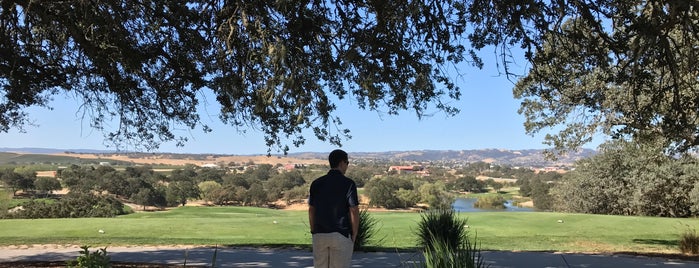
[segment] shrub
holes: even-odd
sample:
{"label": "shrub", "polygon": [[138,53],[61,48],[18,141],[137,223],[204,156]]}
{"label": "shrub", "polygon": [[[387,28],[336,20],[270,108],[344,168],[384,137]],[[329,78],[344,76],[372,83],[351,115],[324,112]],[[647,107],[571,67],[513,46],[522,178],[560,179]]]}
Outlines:
{"label": "shrub", "polygon": [[379,229],[379,224],[378,220],[371,215],[366,208],[360,210],[359,217],[359,225],[358,232],[354,246],[354,250],[366,250],[369,244],[380,244],[386,237],[377,237]]}
{"label": "shrub", "polygon": [[468,220],[458,218],[455,214],[454,210],[429,210],[421,215],[421,220],[418,226],[417,234],[419,238],[418,244],[423,248],[424,262],[424,267],[431,268],[442,268],[446,267],[459,268],[485,267],[485,263],[477,246],[476,242],[470,243],[465,226]]}
{"label": "shrub", "polygon": [[125,214],[124,208],[124,204],[115,198],[110,196],[95,195],[90,193],[83,193],[77,192],[68,194],[56,202],[40,200],[33,200],[22,205],[24,209],[14,213],[10,217],[17,218],[70,218],[93,217],[112,217]]}
{"label": "shrub", "polygon": [[687,254],[692,254],[694,255],[699,254],[699,236],[694,228],[686,231],[681,235],[679,243],[679,248],[682,253]]}
{"label": "shrub", "polygon": [[93,252],[89,252],[89,246],[82,246],[80,253],[81,255],[76,258],[76,260],[70,261],[67,262],[67,267],[72,268],[102,268],[111,267],[110,262],[110,258],[107,253],[106,248],[103,248]]}
{"label": "shrub", "polygon": [[434,210],[430,210],[421,213],[421,220],[418,224],[417,234],[418,238],[418,245],[426,249],[432,249],[434,240],[444,244],[450,250],[455,250],[467,241],[467,232],[464,226],[465,226],[468,220],[458,218],[453,209],[436,209]]}
{"label": "shrub", "polygon": [[504,205],[506,201],[502,196],[498,195],[496,196],[487,196],[479,197],[477,201],[474,203],[474,207],[484,209],[505,209],[505,205]]}
{"label": "shrub", "polygon": [[448,243],[437,238],[432,237],[432,247],[424,249],[423,254],[425,259],[424,263],[424,267],[429,268],[474,268],[487,267],[481,254],[480,249],[477,248],[476,242],[471,243],[467,240],[462,243],[458,248],[451,248]]}

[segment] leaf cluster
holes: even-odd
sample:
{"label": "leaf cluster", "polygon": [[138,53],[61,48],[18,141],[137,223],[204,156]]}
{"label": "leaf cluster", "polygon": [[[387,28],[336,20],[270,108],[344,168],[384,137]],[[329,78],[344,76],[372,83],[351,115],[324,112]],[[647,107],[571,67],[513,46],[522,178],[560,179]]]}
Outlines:
{"label": "leaf cluster", "polygon": [[531,66],[525,75],[518,78],[514,91],[515,97],[522,99],[520,111],[526,118],[525,129],[530,135],[547,128],[559,129],[558,133],[547,135],[545,142],[560,152],[578,148],[591,141],[594,135],[602,133],[616,139],[652,140],[658,137],[667,138],[666,148],[679,152],[689,151],[699,146],[699,109],[697,109],[699,68],[697,64],[699,37],[699,4],[693,1],[602,1],[598,0],[580,1],[529,1],[513,4],[503,1],[485,1],[476,1],[471,12],[483,11],[476,21],[476,30],[470,37],[477,46],[500,45],[503,55],[511,55],[503,44],[520,44]]}
{"label": "leaf cluster", "polygon": [[264,132],[267,147],[287,152],[289,142],[296,146],[304,144],[303,129],[311,129],[318,139],[340,145],[343,138],[350,138],[349,130],[340,128],[341,120],[334,113],[338,101],[349,97],[361,108],[394,114],[411,108],[421,118],[432,106],[451,115],[458,111],[442,101],[444,97],[458,99],[460,92],[442,65],[463,62],[465,47],[458,41],[467,28],[464,4],[443,0],[427,2],[345,1],[124,1],[102,0],[98,1],[2,1],[0,12],[0,131],[23,127],[30,123],[26,109],[33,106],[49,107],[54,96],[62,94],[75,99],[80,106],[77,114],[88,121],[91,126],[104,132],[111,146],[155,150],[163,142],[175,141],[178,146],[188,141],[187,130],[200,129],[205,132],[213,130],[201,120],[204,101],[214,97],[220,109],[216,114],[223,122],[243,131],[250,127]]}

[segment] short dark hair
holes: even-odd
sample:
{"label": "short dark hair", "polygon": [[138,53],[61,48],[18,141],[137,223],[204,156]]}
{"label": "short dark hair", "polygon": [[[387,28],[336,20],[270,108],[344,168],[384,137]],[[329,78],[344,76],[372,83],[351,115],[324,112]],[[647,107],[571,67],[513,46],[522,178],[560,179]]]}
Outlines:
{"label": "short dark hair", "polygon": [[344,151],[339,149],[335,149],[337,150],[334,150],[330,153],[328,158],[329,162],[331,168],[335,168],[339,166],[339,164],[343,161],[348,162],[348,154]]}

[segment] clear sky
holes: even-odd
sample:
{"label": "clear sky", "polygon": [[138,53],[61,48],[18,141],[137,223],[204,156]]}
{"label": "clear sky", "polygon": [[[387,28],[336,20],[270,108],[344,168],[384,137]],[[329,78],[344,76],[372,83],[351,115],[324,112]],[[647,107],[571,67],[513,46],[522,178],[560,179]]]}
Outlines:
{"label": "clear sky", "polygon": [[[503,76],[499,76],[497,68],[492,61],[493,53],[486,53],[482,55],[486,64],[483,70],[463,65],[459,71],[462,76],[456,80],[462,91],[461,99],[450,104],[462,110],[457,116],[447,117],[443,112],[433,111],[434,115],[418,120],[413,111],[407,110],[396,116],[361,110],[348,97],[339,104],[337,113],[343,122],[342,127],[350,129],[352,138],[343,142],[343,149],[349,152],[372,152],[418,150],[513,149],[542,149],[547,147],[543,143],[546,132],[531,136],[526,134],[523,125],[525,118],[517,113],[520,103],[512,94],[513,83]],[[24,134],[12,129],[9,133],[0,133],[0,147],[15,148],[32,147],[37,148],[114,150],[113,146],[106,148],[102,132],[90,128],[87,120],[82,120],[78,113],[79,102],[62,95],[56,95],[52,105],[54,109],[36,108],[28,109],[29,115],[37,127],[27,126]],[[174,143],[164,144],[155,152],[236,154],[241,155],[267,153],[262,133],[251,129],[242,134],[233,127],[224,125],[218,120],[215,100],[210,100],[201,119],[213,128],[213,133],[203,133],[199,129],[175,133],[189,137],[189,142],[183,147],[176,147]],[[308,141],[299,148],[291,146],[290,152],[327,152],[337,147],[328,143],[317,141],[310,132],[304,135]],[[594,149],[603,141],[599,138],[584,147]]]}

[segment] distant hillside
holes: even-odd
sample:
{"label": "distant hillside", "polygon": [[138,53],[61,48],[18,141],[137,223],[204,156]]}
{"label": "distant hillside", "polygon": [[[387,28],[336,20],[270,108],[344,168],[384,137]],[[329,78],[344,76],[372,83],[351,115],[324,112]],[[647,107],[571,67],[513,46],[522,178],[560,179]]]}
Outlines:
{"label": "distant hillside", "polygon": [[[47,164],[69,165],[74,164],[78,165],[87,164],[97,164],[107,160],[95,158],[81,158],[68,156],[34,153],[22,153],[0,152],[0,165],[24,165]],[[110,163],[117,164],[128,164],[128,162],[108,160]]]}
{"label": "distant hillside", "polygon": [[24,153],[35,154],[53,154],[69,152],[74,153],[94,153],[98,154],[107,153],[114,153],[114,151],[105,150],[83,149],[64,149],[42,148],[0,148],[0,152]]}
{"label": "distant hillside", "polygon": [[[480,161],[505,165],[540,167],[555,165],[571,165],[577,160],[589,157],[595,154],[595,150],[587,149],[583,149],[577,152],[562,156],[556,161],[550,161],[545,159],[543,155],[544,150],[537,149],[521,150],[489,149],[480,149],[476,150],[427,150],[405,151],[371,152],[350,152],[350,158],[367,159],[373,159],[379,161],[402,162],[478,162]],[[323,158],[327,158],[327,153],[295,153],[289,154],[290,157]]]}
{"label": "distant hillside", "polygon": [[[426,162],[449,162],[453,163],[484,162],[515,166],[540,167],[556,165],[571,165],[577,160],[591,156],[595,154],[595,150],[585,149],[561,157],[555,162],[546,160],[543,155],[543,150],[534,150],[478,149],[480,150],[426,150],[404,151],[372,152],[349,152],[352,159],[395,163]],[[89,150],[73,150],[37,148],[0,148],[0,152],[13,152],[11,153],[0,153],[0,164],[9,162],[18,163],[75,163],[76,157],[57,156],[51,154],[63,154],[67,152],[74,154],[92,154],[94,158],[90,159],[82,158],[79,162],[89,161],[93,162],[119,155],[127,156],[126,161],[142,158],[153,158],[154,154],[146,153],[116,153],[111,151]],[[157,154],[159,159],[167,159],[201,162],[232,161],[226,158],[227,155],[213,154],[178,154],[163,153]],[[327,159],[327,152],[306,152],[302,153],[292,153],[282,158],[287,159],[318,159],[323,160]],[[257,159],[256,164],[264,160]],[[272,156],[272,158],[279,158],[279,156]]]}

